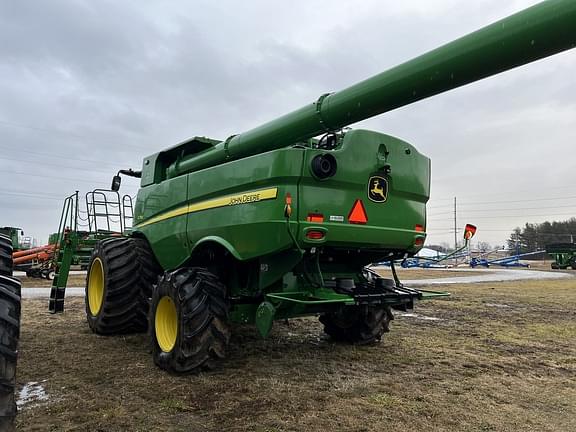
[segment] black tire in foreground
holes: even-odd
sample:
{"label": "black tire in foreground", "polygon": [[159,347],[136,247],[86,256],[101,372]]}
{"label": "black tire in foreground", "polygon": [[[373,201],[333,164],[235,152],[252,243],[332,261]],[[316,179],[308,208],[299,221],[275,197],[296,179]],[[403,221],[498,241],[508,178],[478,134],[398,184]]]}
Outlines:
{"label": "black tire in foreground", "polygon": [[12,259],[11,253],[12,249],[10,239],[0,235],[0,242],[3,250],[11,249],[8,258],[3,253],[0,257],[0,269],[10,269],[9,273],[5,270],[1,270],[0,279],[0,431],[6,431],[12,430],[13,421],[17,411],[14,395],[18,347],[20,332],[21,298],[21,285],[19,281],[11,277]]}
{"label": "black tire in foreground", "polygon": [[88,269],[85,300],[87,320],[92,331],[98,334],[106,335],[145,332],[147,328],[147,318],[149,306],[149,300],[161,270],[146,240],[142,239],[121,237],[122,238],[109,238],[99,242],[93,251]]}
{"label": "black tire in foreground", "polygon": [[230,337],[228,322],[228,306],[226,288],[215,275],[202,268],[182,268],[171,272],[166,272],[153,293],[149,315],[149,332],[151,338],[154,362],[160,368],[173,373],[188,373],[214,368],[217,362],[225,357]]}
{"label": "black tire in foreground", "polygon": [[335,312],[327,313],[320,316],[320,321],[324,326],[324,330],[334,341],[350,343],[361,345],[374,343],[379,341],[384,333],[389,331],[389,325],[393,317],[390,307],[378,306],[345,306]]}
{"label": "black tire in foreground", "polygon": [[0,233],[0,275],[8,276],[12,276],[13,264],[12,257],[13,249],[12,245],[11,238]]}

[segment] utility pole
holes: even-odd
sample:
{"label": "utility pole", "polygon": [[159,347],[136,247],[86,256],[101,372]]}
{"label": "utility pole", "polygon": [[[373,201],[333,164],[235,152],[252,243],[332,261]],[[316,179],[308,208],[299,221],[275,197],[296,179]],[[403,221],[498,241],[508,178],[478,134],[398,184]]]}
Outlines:
{"label": "utility pole", "polygon": [[[457,200],[455,196],[454,199],[454,250],[456,251],[458,247],[457,242]],[[457,259],[456,257],[454,258],[455,262],[455,267],[457,264]]]}

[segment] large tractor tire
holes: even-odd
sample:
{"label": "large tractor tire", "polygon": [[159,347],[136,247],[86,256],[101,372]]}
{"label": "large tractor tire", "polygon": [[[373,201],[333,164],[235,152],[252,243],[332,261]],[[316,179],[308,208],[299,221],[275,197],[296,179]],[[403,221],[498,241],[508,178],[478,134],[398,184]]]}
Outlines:
{"label": "large tractor tire", "polygon": [[10,237],[0,234],[0,275],[8,276],[12,275],[13,266],[12,255],[13,251],[12,244]]}
{"label": "large tractor tire", "polygon": [[153,289],[161,272],[161,268],[157,262],[146,240],[134,238],[109,238],[98,243],[92,254],[88,270],[85,299],[87,320],[92,331],[98,334],[107,335],[143,332],[147,330],[149,302]]}
{"label": "large tractor tire", "polygon": [[320,316],[320,321],[324,326],[324,331],[335,341],[363,345],[374,343],[379,341],[384,333],[389,331],[389,325],[393,317],[390,307],[378,306],[345,306],[335,312],[327,313]]}
{"label": "large tractor tire", "polygon": [[11,277],[12,271],[12,248],[10,238],[0,235],[0,431],[6,431],[13,430],[13,421],[17,411],[14,394],[15,386],[16,369],[20,331],[21,297],[21,285],[19,281]]}
{"label": "large tractor tire", "polygon": [[170,272],[166,272],[153,292],[149,316],[149,332],[151,338],[154,362],[159,367],[169,372],[177,374],[195,372],[206,369],[213,369],[218,361],[225,357],[230,337],[230,331],[228,325],[228,305],[226,288],[215,275],[202,268],[183,268]]}

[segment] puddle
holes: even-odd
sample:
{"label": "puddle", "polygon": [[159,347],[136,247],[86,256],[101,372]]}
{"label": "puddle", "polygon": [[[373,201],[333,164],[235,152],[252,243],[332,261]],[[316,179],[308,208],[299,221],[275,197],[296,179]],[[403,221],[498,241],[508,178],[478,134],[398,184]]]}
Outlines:
{"label": "puddle", "polygon": [[40,382],[30,382],[23,385],[18,394],[18,398],[16,402],[18,408],[21,408],[28,404],[47,401],[49,398],[42,384],[48,380],[44,380]]}

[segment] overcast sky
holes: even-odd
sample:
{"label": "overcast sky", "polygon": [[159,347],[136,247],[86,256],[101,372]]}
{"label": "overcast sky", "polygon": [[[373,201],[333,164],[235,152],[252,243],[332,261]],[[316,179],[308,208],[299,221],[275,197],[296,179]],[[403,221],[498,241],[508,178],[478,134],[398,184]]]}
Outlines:
{"label": "overcast sky", "polygon": [[[0,1],[0,225],[19,226],[43,243],[57,229],[63,198],[78,189],[83,193],[95,187],[109,187],[110,178],[120,168],[140,168],[142,157],[197,134],[222,139],[314,101],[321,94],[343,88],[533,4],[538,1],[460,0],[347,1],[341,0],[160,1],[74,0],[26,1]],[[457,196],[459,228],[469,221],[479,227],[476,240],[502,245],[514,227],[546,220],[565,220],[576,215],[576,49],[354,125],[381,131],[407,140],[432,159],[432,196],[429,202],[428,243],[453,242],[453,198]],[[122,191],[136,193],[138,181],[125,178]]]}

